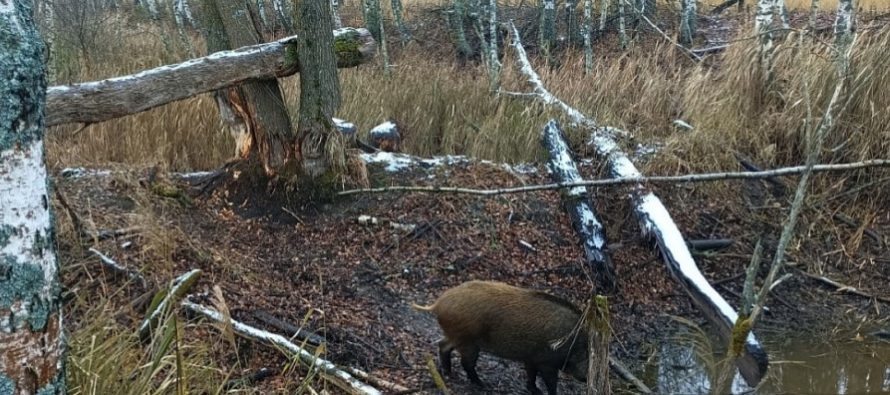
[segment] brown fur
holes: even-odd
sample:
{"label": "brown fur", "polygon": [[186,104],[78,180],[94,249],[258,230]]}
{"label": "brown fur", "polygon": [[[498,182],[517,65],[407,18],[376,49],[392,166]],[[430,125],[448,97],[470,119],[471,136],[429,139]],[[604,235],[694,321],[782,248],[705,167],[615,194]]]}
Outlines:
{"label": "brown fur", "polygon": [[[446,374],[450,374],[451,368],[450,354],[456,348],[461,355],[461,363],[471,381],[481,386],[475,367],[479,352],[484,351],[499,357],[524,363],[528,374],[527,388],[533,393],[540,393],[535,383],[537,374],[541,374],[550,395],[556,395],[556,386],[559,369],[565,371],[580,380],[586,380],[587,357],[587,339],[583,331],[573,332],[580,323],[581,311],[569,302],[543,292],[525,289],[498,282],[480,281],[469,281],[446,291],[430,306],[411,305],[415,309],[432,312],[436,316],[446,338],[439,342],[441,365]],[[553,344],[564,338],[569,339],[554,350]]]}

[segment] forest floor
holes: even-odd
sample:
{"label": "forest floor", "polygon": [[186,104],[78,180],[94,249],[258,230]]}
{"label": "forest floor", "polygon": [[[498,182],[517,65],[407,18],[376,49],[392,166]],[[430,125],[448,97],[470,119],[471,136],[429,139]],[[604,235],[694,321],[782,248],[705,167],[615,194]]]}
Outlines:
{"label": "forest floor", "polygon": [[[135,328],[144,316],[148,296],[187,270],[201,269],[204,273],[190,293],[193,302],[216,306],[214,286],[219,287],[232,318],[275,333],[283,333],[257,316],[267,314],[326,337],[325,357],[338,365],[353,367],[423,393],[436,393],[425,359],[434,354],[441,334],[433,316],[411,309],[410,303],[428,304],[448,288],[473,279],[495,280],[552,293],[583,306],[593,289],[582,251],[556,190],[491,197],[424,193],[361,194],[309,206],[271,199],[265,186],[237,190],[221,188],[195,198],[168,198],[143,181],[155,170],[122,166],[105,173],[54,171],[53,184],[70,208],[56,204],[63,278],[67,299],[110,299],[122,327]],[[754,332],[767,342],[793,333],[822,337],[841,328],[868,331],[870,324],[890,322],[890,306],[870,298],[839,291],[805,275],[814,272],[877,297],[890,298],[890,260],[885,247],[890,240],[890,212],[859,210],[857,201],[882,192],[886,179],[869,186],[870,180],[850,180],[846,189],[862,188],[848,195],[840,175],[818,175],[813,178],[838,188],[816,191],[809,200],[787,254],[790,277],[772,291],[768,309]],[[694,253],[702,273],[733,306],[739,306],[744,273],[758,239],[764,244],[764,262],[770,262],[797,180],[791,177],[775,182],[757,181],[652,186],[687,239],[733,239],[733,245],[721,251]],[[682,317],[707,328],[706,321],[671,277],[658,252],[642,234],[621,187],[590,190],[596,207],[606,229],[619,290],[611,299],[613,355],[638,373],[651,363],[660,343],[667,341],[679,325],[673,317]],[[380,165],[369,165],[371,185],[442,185],[487,188],[551,182],[540,164],[535,172],[472,161],[390,173]],[[183,336],[212,344],[213,358],[235,378],[265,368],[280,369],[291,361],[276,349],[238,337],[234,351],[206,321],[189,321]],[[524,372],[520,365],[482,354],[478,370],[489,392],[506,394],[524,393]],[[702,45],[720,43],[734,36],[738,21],[702,17]],[[295,369],[253,385],[256,393],[291,393],[305,370]],[[103,269],[90,247],[145,275],[148,285],[142,287]],[[135,229],[124,236],[85,243],[75,236],[72,215],[93,230]],[[65,308],[70,331],[78,331],[90,318],[84,304],[70,303]],[[460,368],[445,380],[455,394],[484,393],[470,385]],[[584,178],[597,178],[601,169],[579,148],[579,165]],[[584,394],[581,384],[560,379],[560,394]],[[360,215],[377,218],[377,224],[359,223]],[[627,390],[622,382],[612,379],[616,390]],[[439,48],[441,41],[427,44]]]}
{"label": "forest floor", "polygon": [[[208,196],[192,200],[164,198],[139,185],[148,170],[120,170],[104,176],[60,174],[54,183],[76,214],[97,229],[140,227],[138,232],[92,245],[128,268],[141,270],[149,280],[149,289],[166,285],[174,276],[195,268],[205,272],[192,292],[192,301],[212,306],[213,286],[220,286],[232,318],[280,334],[256,316],[261,311],[300,327],[308,315],[305,328],[327,337],[326,357],[340,365],[359,368],[412,389],[432,391],[433,383],[426,367],[426,355],[435,355],[435,342],[441,335],[433,316],[413,310],[409,303],[431,303],[443,290],[471,279],[495,280],[554,293],[582,306],[592,289],[580,247],[555,190],[487,198],[448,194],[404,194],[358,195],[307,208],[271,201],[263,188],[232,193],[220,188]],[[791,278],[775,289],[769,311],[755,330],[764,338],[790,332],[823,334],[839,328],[889,319],[886,307],[859,296],[842,294],[800,274],[819,266],[826,276],[882,297],[890,297],[886,285],[890,279],[890,262],[876,241],[862,236],[863,229],[827,225],[825,215],[840,208],[806,209],[799,229],[810,236],[796,239],[789,252]],[[657,251],[643,238],[620,187],[594,190],[595,206],[605,224],[617,274],[619,291],[611,300],[614,355],[638,371],[677,325],[670,316],[684,317],[706,327],[705,321],[670,276]],[[704,275],[731,304],[738,307],[744,272],[757,238],[762,237],[769,258],[791,195],[762,180],[717,186],[697,184],[654,188],[688,239],[730,238],[735,243],[725,250],[695,256]],[[386,172],[381,165],[370,165],[373,184],[455,185],[484,188],[550,182],[546,171],[522,172],[487,163],[469,162],[394,173]],[[84,293],[97,292],[97,281],[124,286],[126,281],[104,272],[97,258],[62,234],[61,261],[71,263],[64,270],[65,288]],[[481,376],[495,393],[523,393],[524,373],[519,364],[483,356],[478,367]],[[244,375],[261,367],[283,367],[289,360],[276,350],[240,338],[237,349]],[[147,290],[131,284],[118,299],[121,320],[135,326],[145,314],[129,304]],[[457,393],[479,393],[460,372],[445,381]],[[277,377],[257,385],[260,393],[277,392],[290,377]],[[890,217],[875,218],[869,229],[882,236],[890,234]],[[233,351],[223,342],[213,349],[218,361],[231,361]],[[583,393],[583,387],[570,380],[560,380],[561,394]],[[221,336],[198,325],[186,330],[186,336]],[[148,264],[147,256],[166,256],[167,267]],[[377,218],[377,225],[360,224],[357,220],[362,214]],[[587,178],[597,174],[589,162],[581,167]]]}

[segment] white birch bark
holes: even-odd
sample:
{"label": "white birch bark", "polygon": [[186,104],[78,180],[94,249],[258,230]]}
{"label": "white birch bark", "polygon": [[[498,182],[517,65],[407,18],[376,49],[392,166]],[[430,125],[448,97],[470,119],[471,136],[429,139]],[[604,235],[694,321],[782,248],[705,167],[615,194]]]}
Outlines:
{"label": "white birch bark", "polygon": [[755,32],[758,36],[759,40],[760,68],[764,77],[764,81],[768,84],[771,80],[772,56],[774,48],[773,37],[771,30],[774,17],[773,10],[774,0],[757,0],[757,8],[755,16]]}
{"label": "white birch bark", "polygon": [[820,0],[812,0],[811,2],[809,22],[808,27],[811,32],[815,31],[816,18],[819,8]]}
{"label": "white birch bark", "polygon": [[494,93],[498,91],[499,87],[501,64],[498,55],[498,40],[497,7],[497,0],[489,0],[488,8],[489,14],[489,40],[490,42],[488,46],[489,54],[490,93]]}
{"label": "white birch bark", "polygon": [[258,15],[261,23],[264,29],[268,29],[270,25],[268,17],[266,10],[266,4],[265,0],[256,0],[256,6]]}
{"label": "white birch bark", "polygon": [[696,0],[683,0],[683,8],[681,14],[680,30],[681,29],[680,39],[683,44],[688,45],[692,43],[696,31],[697,7]]}
{"label": "white birch bark", "polygon": [[610,0],[601,0],[601,5],[599,25],[599,32],[601,33],[605,31],[605,26],[607,21],[608,15],[608,9]]}
{"label": "white birch bark", "polygon": [[330,0],[333,21],[335,29],[339,29],[343,27],[339,7],[340,9],[340,4],[339,0]]}
{"label": "white birch bark", "polygon": [[47,170],[44,161],[44,110],[46,86],[43,43],[35,25],[30,1],[0,1],[0,130],[0,384],[0,392],[7,394],[51,394],[64,393],[64,342],[60,298],[59,268],[55,247],[55,235],[49,198]]}
{"label": "white birch bark", "polygon": [[584,68],[585,70],[585,74],[591,74],[593,67],[593,53],[591,40],[592,28],[592,6],[593,0],[584,0],[584,19],[582,29],[585,58]]}
{"label": "white birch bark", "polygon": [[[179,18],[182,19],[195,29],[198,25],[196,24],[188,2],[188,0],[174,0],[175,12]],[[180,23],[179,21],[176,23]]]}
{"label": "white birch bark", "polygon": [[854,10],[854,0],[838,0],[838,6],[836,14],[836,18],[834,24],[834,37],[836,49],[839,53],[844,53],[852,41],[853,33],[855,29]]}
{"label": "white birch bark", "polygon": [[781,23],[783,29],[790,29],[790,20],[788,11],[785,0],[775,0],[775,13],[779,16]]}
{"label": "white birch bark", "polygon": [[619,37],[620,45],[621,49],[625,49],[628,47],[629,43],[628,37],[626,32],[625,19],[625,13],[624,2],[619,0],[618,3],[618,11],[619,33]]}

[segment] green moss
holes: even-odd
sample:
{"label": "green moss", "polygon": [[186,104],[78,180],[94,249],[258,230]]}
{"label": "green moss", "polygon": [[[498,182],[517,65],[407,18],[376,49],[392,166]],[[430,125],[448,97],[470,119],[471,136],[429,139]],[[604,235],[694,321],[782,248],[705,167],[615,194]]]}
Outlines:
{"label": "green moss", "polygon": [[751,329],[752,323],[749,317],[745,316],[739,316],[732,329],[732,335],[730,349],[730,354],[734,356],[742,355],[747,337]]}
{"label": "green moss", "polygon": [[608,297],[601,295],[595,295],[592,299],[592,312],[591,310],[592,319],[591,326],[606,337],[610,333],[610,315],[608,301]]}
{"label": "green moss", "polygon": [[299,51],[299,46],[297,41],[293,41],[291,42],[285,43],[284,62],[285,68],[291,69],[290,68],[299,66],[299,59],[298,55]]}
{"label": "green moss", "polygon": [[362,63],[362,55],[360,48],[359,36],[357,32],[351,31],[346,33],[336,36],[334,40],[334,48],[337,59],[337,66],[341,68],[350,67],[354,67]]}
{"label": "green moss", "polygon": [[38,296],[39,291],[46,286],[43,270],[39,265],[27,262],[20,262],[15,256],[5,255],[0,255],[0,309],[9,309],[18,301],[27,301],[28,311],[27,316],[13,318],[13,327],[18,328],[24,326],[26,320],[33,330],[42,330],[45,326],[54,304],[53,302],[58,294],[57,289],[51,290],[50,301]]}

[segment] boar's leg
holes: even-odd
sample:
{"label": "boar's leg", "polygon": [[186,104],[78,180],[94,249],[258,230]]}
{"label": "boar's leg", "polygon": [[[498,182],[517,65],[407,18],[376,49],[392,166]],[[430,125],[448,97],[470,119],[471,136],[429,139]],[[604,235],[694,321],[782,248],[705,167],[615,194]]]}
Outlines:
{"label": "boar's leg", "polygon": [[527,375],[527,383],[526,385],[529,392],[533,395],[541,395],[542,393],[536,384],[538,369],[533,364],[526,363],[525,367]]}
{"label": "boar's leg", "polygon": [[445,375],[451,375],[452,370],[451,357],[452,352],[454,348],[451,344],[447,339],[443,339],[438,342],[439,352],[439,358],[442,369]]}
{"label": "boar's leg", "polygon": [[558,374],[558,370],[554,369],[547,368],[545,369],[541,369],[540,372],[543,380],[547,388],[548,395],[557,395]]}
{"label": "boar's leg", "polygon": [[479,386],[484,386],[476,371],[476,365],[480,351],[479,347],[474,345],[471,345],[462,347],[458,350],[461,356],[461,364],[471,382]]}

